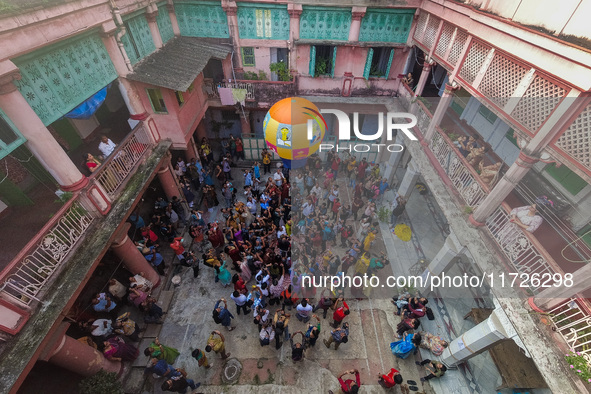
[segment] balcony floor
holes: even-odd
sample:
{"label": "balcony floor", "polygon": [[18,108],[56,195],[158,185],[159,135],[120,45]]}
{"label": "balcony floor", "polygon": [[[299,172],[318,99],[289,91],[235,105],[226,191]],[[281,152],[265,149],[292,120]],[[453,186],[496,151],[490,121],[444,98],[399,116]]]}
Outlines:
{"label": "balcony floor", "polygon": [[33,201],[35,205],[12,206],[7,209],[0,220],[0,243],[2,246],[2,252],[0,255],[0,270],[4,269],[11,261],[24,247],[43,227],[48,221],[62,206],[53,190],[49,190],[44,184],[37,184],[28,195]]}

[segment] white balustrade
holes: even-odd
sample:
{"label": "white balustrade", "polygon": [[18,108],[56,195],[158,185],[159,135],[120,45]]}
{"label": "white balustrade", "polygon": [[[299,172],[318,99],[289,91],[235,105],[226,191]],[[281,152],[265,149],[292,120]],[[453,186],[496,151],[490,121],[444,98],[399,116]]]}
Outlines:
{"label": "white balustrade", "polygon": [[591,316],[588,309],[583,305],[581,300],[572,298],[548,312],[548,314],[553,323],[557,333],[559,333],[572,351],[581,353],[586,359],[588,364],[591,365]]}
{"label": "white balustrade", "polygon": [[487,192],[481,184],[476,179],[476,174],[469,168],[469,164],[465,160],[451,145],[451,141],[447,141],[438,130],[432,138],[430,147],[435,156],[442,167],[467,205],[473,208],[477,207],[486,197]]}
{"label": "white balustrade", "polygon": [[94,175],[99,183],[108,194],[110,198],[114,199],[123,186],[127,178],[134,170],[140,160],[153,144],[144,125],[140,123],[132,132],[117,148],[104,163],[103,162]]}
{"label": "white balustrade", "polygon": [[19,304],[28,305],[34,300],[38,300],[39,294],[52,277],[55,272],[74,249],[95,218],[82,207],[77,196],[69,201],[52,219],[44,228],[23,250],[6,270],[2,273],[0,291],[1,296]]}

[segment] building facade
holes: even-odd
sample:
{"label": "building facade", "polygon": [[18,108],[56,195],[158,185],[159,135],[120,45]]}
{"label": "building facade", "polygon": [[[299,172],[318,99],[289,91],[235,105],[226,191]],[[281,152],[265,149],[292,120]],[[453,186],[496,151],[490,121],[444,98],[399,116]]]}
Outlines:
{"label": "building facade", "polygon": [[[25,211],[33,214],[26,231],[8,247],[2,262],[0,306],[3,333],[1,386],[15,393],[39,359],[87,376],[101,369],[118,372],[121,364],[107,360],[91,347],[87,349],[67,335],[67,314],[104,255],[111,248],[131,273],[145,272],[157,281],[158,275],[136,250],[126,233],[125,223],[151,180],[158,179],[168,198],[179,194],[170,159],[171,155],[199,159],[201,138],[218,139],[239,134],[244,138],[246,159],[257,159],[264,145],[262,125],[265,112],[279,99],[297,95],[351,100],[378,97],[418,116],[416,145],[399,136],[398,141],[407,146],[406,154],[373,154],[391,179],[401,163],[408,163],[400,193],[410,195],[420,175],[439,200],[454,238],[427,268],[432,276],[444,272],[458,255],[467,255],[480,272],[507,272],[547,278],[572,274],[572,284],[548,287],[531,279],[517,295],[496,293],[515,333],[473,346],[470,356],[451,346],[447,357],[460,363],[500,339],[513,339],[530,354],[551,388],[568,387],[578,391],[582,386],[561,366],[551,375],[552,366],[568,348],[587,354],[586,338],[591,307],[587,301],[591,236],[591,158],[590,154],[591,74],[590,32],[584,23],[591,1],[569,2],[555,16],[534,0],[511,5],[495,0],[465,2],[453,1],[301,2],[84,0],[58,1],[47,7],[9,1],[0,15],[0,172],[0,200],[3,246]],[[545,219],[541,230],[507,235],[513,207],[537,204]],[[499,163],[495,173],[487,174],[461,153],[460,136],[471,136],[488,149],[484,165]],[[116,142],[116,151],[91,173],[81,158],[88,153],[99,155],[98,144],[103,133]],[[528,309],[569,319],[554,318],[555,339],[537,331]],[[64,201],[46,221],[33,213],[46,211],[41,200],[51,199],[56,189]],[[104,107],[82,118],[76,116],[103,93]],[[410,72],[414,81],[402,80]]]}

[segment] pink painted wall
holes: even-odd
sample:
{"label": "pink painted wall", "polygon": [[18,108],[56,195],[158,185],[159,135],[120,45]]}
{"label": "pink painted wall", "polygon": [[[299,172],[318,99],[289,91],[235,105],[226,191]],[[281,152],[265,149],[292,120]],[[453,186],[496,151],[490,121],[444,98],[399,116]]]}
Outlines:
{"label": "pink painted wall", "polygon": [[243,66],[244,71],[248,71],[252,72],[257,73],[261,70],[266,73],[268,78],[270,78],[270,69],[269,71],[270,63],[270,59],[271,53],[270,55],[271,47],[254,47],[255,59],[255,67],[251,67]]}

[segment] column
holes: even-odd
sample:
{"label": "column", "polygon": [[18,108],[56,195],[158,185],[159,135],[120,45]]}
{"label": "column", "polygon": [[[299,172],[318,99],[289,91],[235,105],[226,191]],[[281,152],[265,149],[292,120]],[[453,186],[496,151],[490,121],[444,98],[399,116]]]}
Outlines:
{"label": "column", "polygon": [[167,166],[161,168],[157,173],[158,178],[164,191],[166,195],[168,200],[171,201],[174,196],[178,197],[182,197],[182,193],[179,190],[176,180],[175,176],[170,169],[169,165],[165,165]]}
{"label": "column", "polygon": [[111,361],[105,358],[101,352],[94,348],[78,341],[64,334],[59,341],[56,348],[49,357],[48,361],[53,364],[65,369],[76,373],[83,376],[91,376],[103,369],[107,372],[116,372],[118,375],[122,367],[121,361]]}
{"label": "column", "polygon": [[[222,9],[226,12],[228,27],[229,25],[230,35],[234,46],[235,56],[234,58],[235,64],[231,66],[236,68],[238,72],[242,72],[242,59],[240,55],[240,40],[238,24],[237,15],[237,6],[235,1],[226,1],[222,0]],[[226,80],[228,77],[226,74]],[[229,78],[233,78],[231,75]]]}
{"label": "column", "polygon": [[147,113],[141,100],[137,89],[128,79],[121,77],[117,78],[119,90],[126,105],[130,114],[130,118],[134,120],[144,120],[148,118],[149,114]]}
{"label": "column", "polygon": [[577,294],[585,291],[591,287],[591,282],[589,279],[591,276],[591,264],[585,264],[584,266],[573,273],[573,285],[548,288],[542,291],[534,297],[530,298],[529,304],[535,311],[544,312],[552,309],[572,298],[577,298]]}
{"label": "column", "polygon": [[174,8],[173,0],[168,0],[166,7],[168,11],[171,22],[174,35],[177,37],[181,35],[177,17]]}
{"label": "column", "polygon": [[366,13],[367,7],[352,7],[352,17],[348,41],[353,42],[359,42],[360,29],[361,25],[361,20]]}
{"label": "column", "polygon": [[406,171],[397,191],[399,195],[404,197],[407,201],[415,187],[417,181],[420,175],[421,175],[418,167],[414,162],[414,160],[411,160],[408,165]]}
{"label": "column", "polygon": [[148,12],[146,13],[146,17],[151,34],[152,38],[156,48],[158,49],[162,48],[163,44],[162,40],[156,20],[158,13],[158,7],[154,4],[148,5]]}
{"label": "column", "polygon": [[499,314],[504,312],[499,309],[495,309],[491,315],[487,319],[452,341],[441,356],[441,362],[449,366],[455,365],[465,361],[487,350],[495,344],[503,340],[510,339],[506,331],[506,327],[501,323],[502,319],[499,319]]}
{"label": "column", "polygon": [[117,257],[122,260],[126,269],[134,275],[143,272],[143,276],[154,284],[155,288],[160,282],[160,277],[158,274],[138,249],[132,240],[128,237],[127,232],[131,225],[131,223],[125,223],[118,231],[112,244],[111,243],[111,248]]}
{"label": "column", "polygon": [[290,18],[290,39],[291,41],[295,40],[299,40],[300,24],[300,17],[302,13],[303,9],[301,4],[288,3],[288,11]]}
{"label": "column", "polygon": [[[386,163],[386,168],[383,175],[387,180],[390,185],[392,185],[393,180],[395,176],[398,166],[404,154],[404,150],[398,152],[394,152],[390,153],[389,159]],[[404,146],[404,139],[398,135],[397,136],[395,142],[397,144]]]}
{"label": "column", "polygon": [[236,112],[238,113],[240,117],[241,129],[243,135],[246,134],[250,134],[251,132],[250,111],[244,110],[240,110]]}
{"label": "column", "polygon": [[470,216],[469,219],[472,224],[476,226],[480,226],[484,225],[486,220],[497,208],[508,195],[539,159],[528,155],[521,151],[516,161],[512,164],[507,172],[498,182],[493,189]]}
{"label": "column", "polygon": [[434,113],[433,112],[433,117],[424,135],[424,141],[426,142],[430,141],[436,131],[436,126],[439,126],[445,114],[453,99],[453,92],[459,88],[459,84],[454,86],[446,83],[445,88],[440,100]]}
{"label": "column", "polygon": [[129,59],[123,48],[123,44],[120,42],[120,38],[123,34],[125,30],[118,30],[118,28],[114,21],[107,21],[101,27],[101,37],[106,49],[118,75],[121,77],[125,76],[130,72],[134,70]]}
{"label": "column", "polygon": [[26,145],[44,167],[54,178],[64,191],[78,191],[88,184],[88,180],[71,160],[46,127],[17,88],[13,81],[21,78],[18,68],[11,61],[5,61],[0,66],[0,106],[8,117],[27,140]]}
{"label": "column", "polygon": [[517,160],[509,169],[505,175],[499,181],[488,195],[469,218],[471,224],[478,226],[484,225],[486,220],[496,209],[539,159],[539,157],[548,144],[559,136],[564,132],[591,101],[591,97],[585,96],[581,96],[581,92],[575,89],[571,89],[566,98],[558,105],[550,116],[534,136],[521,151]]}
{"label": "column", "polygon": [[117,80],[120,92],[132,119],[137,121],[146,119],[148,115],[140,98],[138,90],[130,81],[125,78],[128,73],[133,71],[133,68],[120,39],[125,32],[125,28],[116,26],[114,22],[110,21],[101,26],[102,34],[101,32],[102,40],[113,63],[119,77]]}
{"label": "column", "polygon": [[301,4],[288,3],[288,11],[290,18],[290,48],[292,48],[289,58],[290,66],[290,70],[297,70],[296,60],[298,59],[297,52],[297,47],[294,43],[295,40],[299,40],[299,32],[300,18],[303,9]]}
{"label": "column", "polygon": [[423,68],[418,82],[416,86],[415,93],[416,96],[421,96],[422,94],[430,73],[431,68],[434,63],[431,63],[427,61],[425,61],[423,65]]}
{"label": "column", "polygon": [[187,149],[185,155],[186,161],[188,164],[191,160],[191,159],[195,158],[198,163],[200,160],[197,154],[197,150],[195,144],[194,138],[195,137],[191,136],[187,144]]}

